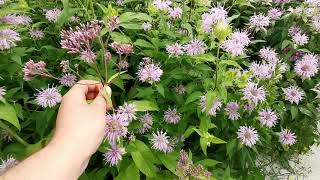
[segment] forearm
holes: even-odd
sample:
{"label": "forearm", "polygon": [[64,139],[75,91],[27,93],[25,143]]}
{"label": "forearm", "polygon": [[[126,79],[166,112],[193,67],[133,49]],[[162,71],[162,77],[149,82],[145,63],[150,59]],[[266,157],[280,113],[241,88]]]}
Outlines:
{"label": "forearm", "polygon": [[80,154],[80,150],[75,150],[72,146],[68,145],[63,146],[56,144],[52,142],[43,149],[24,160],[20,164],[6,172],[0,179],[9,180],[17,180],[15,179],[28,180],[30,179],[35,180],[44,180],[42,179],[51,180],[70,180],[77,179],[81,174],[85,168],[88,162],[89,157],[84,157],[84,155]]}

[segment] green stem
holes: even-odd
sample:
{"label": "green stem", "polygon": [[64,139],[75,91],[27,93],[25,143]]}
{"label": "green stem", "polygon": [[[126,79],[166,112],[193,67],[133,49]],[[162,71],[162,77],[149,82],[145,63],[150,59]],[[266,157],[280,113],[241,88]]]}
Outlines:
{"label": "green stem", "polygon": [[30,145],[25,141],[15,132],[9,128],[6,124],[1,121],[0,122],[0,127],[4,129],[6,131],[18,141],[25,146],[26,146]]}
{"label": "green stem", "polygon": [[216,75],[215,80],[215,84],[214,91],[216,89],[218,82],[218,77],[219,63],[219,58],[220,44],[218,47],[216,58],[217,56],[216,65],[216,72],[215,77]]}

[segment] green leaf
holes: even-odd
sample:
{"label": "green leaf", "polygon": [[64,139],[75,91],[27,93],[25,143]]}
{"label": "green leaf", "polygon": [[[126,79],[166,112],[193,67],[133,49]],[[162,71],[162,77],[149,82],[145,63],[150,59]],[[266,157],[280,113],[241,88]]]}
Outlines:
{"label": "green leaf", "polygon": [[313,113],[306,108],[304,107],[299,107],[300,112],[310,117],[313,117]]}
{"label": "green leaf", "polygon": [[205,115],[201,115],[199,116],[200,120],[200,130],[204,132],[207,132],[209,128],[210,122],[210,117]]}
{"label": "green leaf", "polygon": [[216,57],[211,54],[200,54],[202,55],[197,55],[192,57],[196,62],[197,63],[211,62],[215,62],[217,59],[217,57]]}
{"label": "green leaf", "polygon": [[206,112],[208,112],[211,108],[214,102],[216,97],[216,93],[213,91],[208,91],[206,95],[205,94],[206,100]]}
{"label": "green leaf", "polygon": [[196,127],[193,126],[191,126],[184,132],[183,137],[186,139],[187,138],[194,132],[194,128]]}
{"label": "green leaf", "polygon": [[157,84],[156,87],[158,92],[164,97],[165,97],[164,90],[164,86],[163,88],[162,84]]}
{"label": "green leaf", "polygon": [[140,180],[140,174],[139,170],[134,163],[131,163],[126,169],[125,171],[120,171],[118,176],[114,179],[117,180],[129,180],[127,179],[134,180]]}
{"label": "green leaf", "polygon": [[147,21],[151,21],[153,20],[152,17],[151,18],[148,14],[142,13],[126,12],[122,14],[119,17],[120,23],[128,22],[132,22],[133,20],[137,20],[142,22]]}
{"label": "green leaf", "polygon": [[281,46],[281,48],[282,50],[292,43],[290,40],[283,40]]}
{"label": "green leaf", "polygon": [[223,140],[210,134],[209,133],[208,140],[208,141],[214,144],[222,144],[227,142]]}
{"label": "green leaf", "polygon": [[237,146],[237,140],[235,139],[233,139],[226,144],[227,154],[229,157],[231,159],[233,155],[236,150]]}
{"label": "green leaf", "polygon": [[199,164],[204,166],[207,167],[213,167],[217,164],[221,163],[222,162],[211,159],[205,159],[198,161],[194,164]]}
{"label": "green leaf", "polygon": [[109,83],[114,79],[118,77],[120,75],[126,72],[127,71],[123,71],[118,73],[117,73],[111,76],[107,82],[108,83]]}
{"label": "green leaf", "polygon": [[232,60],[222,60],[218,63],[221,65],[227,65],[236,67],[240,69],[242,69],[242,68],[236,61]]}
{"label": "green leaf", "polygon": [[200,145],[202,150],[205,155],[206,157],[207,155],[207,151],[208,139],[203,137],[201,137],[200,140]]}
{"label": "green leaf", "polygon": [[175,172],[177,164],[177,160],[179,155],[177,152],[173,152],[168,154],[164,154],[159,152],[157,154],[158,159],[160,159],[160,160],[165,167],[173,173],[175,174],[177,172]]}
{"label": "green leaf", "polygon": [[154,46],[152,44],[145,40],[141,39],[137,39],[134,43],[134,45],[147,48],[151,48],[154,49]]}
{"label": "green leaf", "polygon": [[131,43],[131,41],[130,37],[127,36],[121,33],[117,32],[112,32],[111,35],[111,39],[116,42],[125,43]]}
{"label": "green leaf", "polygon": [[120,26],[126,29],[132,29],[136,30],[143,29],[142,24],[134,23],[121,23]]}
{"label": "green leaf", "polygon": [[13,125],[20,130],[21,129],[19,121],[15,111],[14,107],[7,102],[0,102],[0,119],[1,119],[5,120]]}
{"label": "green leaf", "polygon": [[186,100],[185,105],[186,105],[199,99],[199,97],[203,94],[199,91],[195,91],[197,92],[193,92],[191,95],[190,94]]}
{"label": "green leaf", "polygon": [[138,151],[133,151],[135,152],[131,152],[131,155],[133,160],[135,164],[141,172],[145,174],[146,176],[155,177],[156,175],[156,167],[150,162],[146,160],[142,154]]}
{"label": "green leaf", "polygon": [[292,105],[291,107],[291,111],[292,119],[295,119],[298,114],[298,108],[297,107]]}
{"label": "green leaf", "polygon": [[143,154],[144,158],[148,161],[153,163],[157,163],[157,159],[156,158],[153,154],[149,147],[143,142],[136,139],[137,140],[133,141],[134,144],[138,151],[142,154]]}
{"label": "green leaf", "polygon": [[135,104],[134,105],[137,111],[158,111],[159,109],[158,104],[157,106],[156,102],[144,100],[140,100],[142,101],[130,101],[129,103]]}

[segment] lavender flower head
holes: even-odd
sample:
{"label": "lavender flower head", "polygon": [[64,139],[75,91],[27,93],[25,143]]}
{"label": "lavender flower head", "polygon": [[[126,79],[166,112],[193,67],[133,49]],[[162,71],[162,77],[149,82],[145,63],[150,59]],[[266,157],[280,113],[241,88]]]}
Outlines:
{"label": "lavender flower head", "polygon": [[96,54],[92,51],[89,49],[86,50],[81,52],[80,55],[80,60],[81,58],[84,62],[89,63],[93,63],[96,59]]}
{"label": "lavender flower head", "polygon": [[254,110],[255,106],[255,104],[251,103],[246,103],[244,106],[245,111],[249,112],[250,113]]}
{"label": "lavender flower head", "polygon": [[208,33],[212,32],[213,27],[217,22],[222,21],[226,21],[227,15],[228,12],[219,4],[216,5],[216,6],[211,9],[210,10],[208,13],[204,13],[202,16],[201,25],[201,27],[203,31]]}
{"label": "lavender flower head", "polygon": [[301,34],[302,32],[301,28],[296,26],[293,26],[289,28],[288,31],[289,36],[293,37],[293,36],[297,34]]}
{"label": "lavender flower head", "polygon": [[32,21],[30,17],[28,16],[13,14],[9,14],[11,15],[5,15],[7,16],[0,17],[0,22],[1,22],[12,25],[31,25],[29,24],[33,22]]}
{"label": "lavender flower head", "polygon": [[142,122],[142,128],[141,126],[138,130],[138,133],[143,134],[152,128],[153,120],[152,116],[148,113],[145,114],[145,116],[144,114],[140,120],[141,124]]}
{"label": "lavender flower head", "polygon": [[292,37],[293,42],[298,45],[302,46],[308,43],[309,37],[305,34],[298,33],[293,36]]}
{"label": "lavender flower head", "polygon": [[311,54],[307,54],[302,57],[302,60],[297,61],[295,65],[294,70],[297,75],[301,77],[302,80],[309,79],[317,74],[318,70],[318,57],[315,55]]}
{"label": "lavender flower head", "polygon": [[57,22],[58,19],[61,13],[61,10],[57,8],[56,8],[49,10],[45,10],[45,15],[48,21],[51,22]]}
{"label": "lavender flower head", "polygon": [[44,32],[40,30],[34,30],[30,31],[30,36],[34,39],[42,39],[44,36]]}
{"label": "lavender flower head", "polygon": [[69,30],[65,30],[61,31],[60,36],[61,34],[61,40],[60,44],[62,48],[67,50],[69,54],[74,54],[86,51],[91,49],[90,44],[92,40],[96,39],[101,29],[101,24],[97,21],[93,21],[91,22],[87,22],[87,24],[81,24],[74,29],[70,28]]}
{"label": "lavender flower head", "polygon": [[66,73],[68,74],[64,74],[60,79],[60,83],[65,86],[70,87],[71,87],[75,84],[77,79],[76,76],[70,73]]}
{"label": "lavender flower head", "polygon": [[153,25],[149,22],[145,22],[142,24],[142,28],[143,26],[144,31],[147,31],[151,30],[152,26]]}
{"label": "lavender flower head", "polygon": [[240,141],[242,145],[243,144],[250,147],[256,144],[256,140],[257,141],[259,136],[256,130],[255,129],[255,128],[248,126],[249,127],[245,126],[240,126],[240,129],[239,127],[237,134]]}
{"label": "lavender flower head", "polygon": [[263,87],[258,87],[258,85],[254,83],[250,82],[243,90],[243,95],[244,95],[243,99],[247,100],[252,103],[257,104],[260,102],[264,101],[266,97],[266,95],[265,91]]}
{"label": "lavender flower head", "polygon": [[110,114],[106,116],[106,122],[105,137],[109,142],[109,143],[113,144],[117,142],[121,137],[125,137],[127,135],[128,131],[126,125],[128,125],[128,123],[123,123],[118,114]]}
{"label": "lavender flower head", "polygon": [[166,132],[164,132],[161,130],[162,131],[157,131],[157,132],[152,134],[153,137],[151,138],[152,148],[163,152],[166,153],[170,152],[174,149],[172,149],[172,145],[168,136],[166,136]]}
{"label": "lavender flower head", "polygon": [[122,157],[125,153],[125,149],[118,146],[119,145],[113,144],[109,150],[108,148],[108,151],[103,155],[104,157],[104,161],[110,164],[110,166],[114,166],[118,164],[122,159]]}
{"label": "lavender flower head", "polygon": [[187,44],[183,46],[184,50],[185,50],[187,55],[193,56],[195,55],[204,54],[206,49],[206,46],[204,42],[196,39],[193,40]]}
{"label": "lavender flower head", "polygon": [[170,45],[168,45],[166,46],[166,50],[168,53],[170,57],[177,57],[181,55],[183,55],[184,51],[183,53],[183,49],[182,45],[181,45],[177,43],[174,44]]}
{"label": "lavender flower head", "polygon": [[117,113],[120,119],[123,121],[124,121],[130,122],[138,117],[135,116],[136,112],[136,109],[134,104],[132,104],[124,103],[123,106],[119,106],[118,110],[117,108]]}
{"label": "lavender flower head", "polygon": [[10,156],[7,156],[9,157],[5,160],[1,159],[0,170],[0,175],[2,175],[7,171],[18,164],[20,162],[18,161],[14,158]]}
{"label": "lavender flower head", "polygon": [[296,86],[291,86],[287,88],[284,88],[283,91],[285,96],[285,100],[287,100],[292,104],[294,103],[299,104],[300,101],[302,101],[305,95],[305,94],[301,89]]}
{"label": "lavender flower head", "polygon": [[5,87],[0,87],[0,101],[3,101],[4,99],[5,94],[6,96],[6,91]]}
{"label": "lavender flower head", "polygon": [[250,40],[249,35],[247,31],[242,31],[238,30],[234,32],[233,32],[227,40],[223,41],[221,45],[222,49],[229,53],[233,56],[236,56],[243,55],[245,50],[245,47],[249,45],[250,44]]}
{"label": "lavender flower head", "polygon": [[141,62],[139,66],[138,75],[139,80],[143,82],[147,82],[151,83],[155,82],[160,81],[160,78],[163,73],[163,72],[160,67],[160,65],[156,64],[153,63],[145,60],[146,61]]}
{"label": "lavender flower head", "polygon": [[266,126],[266,127],[270,128],[276,125],[276,124],[278,120],[277,114],[269,108],[265,109],[264,109],[259,112],[259,116],[258,118],[261,124]]}
{"label": "lavender flower head", "polygon": [[0,30],[0,50],[10,49],[12,47],[16,46],[16,42],[19,41],[21,41],[20,35],[16,32],[10,29],[4,29]]}
{"label": "lavender flower head", "polygon": [[55,106],[56,105],[61,102],[62,98],[62,97],[59,91],[56,87],[51,87],[50,89],[49,85],[47,89],[43,89],[36,94],[36,100],[35,98],[36,103],[42,107],[47,108],[45,107],[50,107],[50,108]]}
{"label": "lavender flower head", "polygon": [[153,3],[153,4],[157,10],[164,11],[168,11],[170,8],[170,4],[171,6],[172,2],[168,0],[154,0]]}
{"label": "lavender flower head", "polygon": [[288,145],[290,146],[296,143],[296,138],[295,133],[291,132],[291,130],[289,129],[284,129],[280,132],[279,137],[280,144],[281,143],[284,145]]}
{"label": "lavender flower head", "polygon": [[118,28],[120,23],[119,17],[115,16],[111,17],[110,16],[109,22],[108,20],[107,26],[111,32]]}
{"label": "lavender flower head", "polygon": [[[211,107],[208,112],[208,114],[212,116],[216,116],[217,112],[218,111],[220,110],[222,106],[222,102],[218,99],[220,98],[215,98],[215,99]],[[200,99],[200,104],[201,110],[202,112],[206,112],[207,107],[206,106],[206,98],[205,96],[201,96]]]}
{"label": "lavender flower head", "polygon": [[110,44],[111,48],[115,51],[116,51],[117,54],[122,55],[127,55],[133,53],[133,46],[130,44],[126,44],[114,42]]}
{"label": "lavender flower head", "polygon": [[228,118],[232,120],[238,120],[240,117],[240,115],[238,111],[240,107],[238,103],[236,102],[231,102],[227,103],[225,110],[227,115],[228,115]]}
{"label": "lavender flower head", "polygon": [[283,13],[278,9],[277,8],[273,8],[269,10],[267,14],[268,17],[272,20],[279,20],[281,17]]}
{"label": "lavender flower head", "polygon": [[182,16],[182,11],[183,13],[182,8],[178,7],[176,7],[172,9],[169,9],[169,17],[173,19],[180,19]]}
{"label": "lavender flower head", "polygon": [[180,114],[178,112],[177,114],[177,109],[175,108],[171,109],[170,107],[169,109],[165,111],[164,116],[164,120],[168,123],[172,124],[176,124],[180,122],[179,121],[181,120]]}
{"label": "lavender flower head", "polygon": [[24,77],[22,78],[26,81],[30,81],[33,78],[38,75],[44,75],[46,71],[46,63],[42,61],[40,61],[36,63],[32,60],[31,59],[27,62],[26,62],[23,68]]}
{"label": "lavender flower head", "polygon": [[275,65],[276,64],[278,60],[278,56],[274,49],[273,49],[269,47],[265,48],[260,49],[259,54],[260,57],[265,60],[269,63],[273,65]]}
{"label": "lavender flower head", "polygon": [[275,66],[274,65],[266,64],[260,64],[253,62],[250,66],[250,70],[252,71],[254,76],[261,79],[270,79],[272,76],[275,68],[274,68]]}
{"label": "lavender flower head", "polygon": [[175,92],[181,95],[182,94],[184,94],[186,90],[185,86],[181,84],[178,84],[178,85],[174,87]]}
{"label": "lavender flower head", "polygon": [[249,25],[249,28],[259,30],[266,30],[264,29],[270,25],[270,19],[269,17],[262,14],[257,14],[256,16],[256,14],[250,17]]}
{"label": "lavender flower head", "polygon": [[249,45],[251,41],[249,35],[250,34],[246,31],[237,30],[235,31],[231,34],[229,39],[239,44],[244,46],[248,46]]}

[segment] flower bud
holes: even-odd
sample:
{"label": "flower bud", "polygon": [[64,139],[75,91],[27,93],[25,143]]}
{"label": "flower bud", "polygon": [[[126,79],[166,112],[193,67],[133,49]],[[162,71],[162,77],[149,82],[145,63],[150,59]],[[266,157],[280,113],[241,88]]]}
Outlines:
{"label": "flower bud", "polygon": [[215,26],[213,32],[213,33],[217,38],[220,42],[221,42],[227,38],[231,33],[231,29],[229,24],[227,22],[223,21],[219,21]]}

